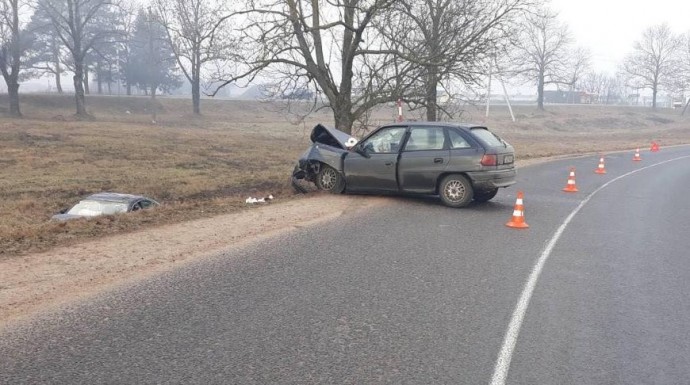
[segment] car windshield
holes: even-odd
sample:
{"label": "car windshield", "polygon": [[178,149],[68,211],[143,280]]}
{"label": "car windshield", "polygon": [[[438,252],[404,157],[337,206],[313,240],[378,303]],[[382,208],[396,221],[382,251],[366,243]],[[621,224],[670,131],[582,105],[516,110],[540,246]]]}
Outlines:
{"label": "car windshield", "polygon": [[127,212],[127,204],[123,203],[102,201],[85,200],[80,202],[68,211],[68,214],[83,216],[90,216],[107,215]]}

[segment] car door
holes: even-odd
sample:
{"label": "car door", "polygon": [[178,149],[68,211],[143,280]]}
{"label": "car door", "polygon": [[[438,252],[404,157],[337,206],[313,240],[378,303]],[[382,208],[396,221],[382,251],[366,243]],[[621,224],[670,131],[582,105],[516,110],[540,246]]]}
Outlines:
{"label": "car door", "polygon": [[398,187],[396,169],[401,146],[407,130],[406,126],[393,126],[380,128],[357,145],[362,153],[354,152],[349,153],[344,160],[344,169],[346,180],[346,190],[351,191],[398,191]]}
{"label": "car door", "polygon": [[480,165],[481,158],[484,153],[483,148],[470,134],[458,128],[449,127],[447,130],[449,142],[449,146],[451,158],[448,171],[457,172],[462,172],[475,171]]}
{"label": "car door", "polygon": [[401,190],[412,193],[431,193],[435,191],[438,178],[446,169],[449,163],[450,153],[447,143],[444,127],[432,126],[411,126],[408,139],[400,156],[398,167],[399,183]]}

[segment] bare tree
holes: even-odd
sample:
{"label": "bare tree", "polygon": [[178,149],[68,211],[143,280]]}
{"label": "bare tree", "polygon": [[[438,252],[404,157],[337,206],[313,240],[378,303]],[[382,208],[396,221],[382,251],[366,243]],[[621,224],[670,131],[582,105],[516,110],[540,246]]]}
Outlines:
{"label": "bare tree", "polygon": [[605,86],[605,104],[609,104],[615,101],[619,103],[625,101],[625,81],[621,73],[613,76],[608,76]]}
{"label": "bare tree", "polygon": [[118,33],[114,28],[109,26],[107,15],[108,8],[116,6],[111,0],[39,0],[39,6],[46,12],[52,23],[56,33],[71,55],[74,73],[73,80],[75,92],[76,115],[80,117],[88,116],[85,101],[85,82],[87,69],[85,65],[85,60],[95,44],[106,39],[114,34]]}
{"label": "bare tree", "polygon": [[690,31],[681,37],[681,48],[679,51],[679,65],[681,73],[680,77],[682,82],[684,86],[681,94],[683,98],[688,98],[684,101],[685,103],[681,115],[685,114],[690,104],[690,96],[686,97],[686,93],[690,88]]}
{"label": "bare tree", "polygon": [[607,75],[602,72],[588,71],[583,75],[578,84],[579,88],[590,94],[597,95],[597,100],[601,102],[601,97],[606,83]]}
{"label": "bare tree", "polygon": [[115,68],[116,73],[114,77],[117,83],[118,95],[120,91],[120,86],[124,81],[125,85],[125,93],[131,96],[131,87],[130,83],[126,81],[126,76],[125,69],[128,65],[130,57],[130,51],[131,39],[133,35],[136,17],[140,7],[134,2],[123,3],[115,10],[118,14],[117,19],[119,23],[121,32],[114,44],[115,54],[115,59],[113,63]]}
{"label": "bare tree", "polygon": [[622,69],[629,77],[631,81],[641,86],[652,90],[652,107],[656,108],[657,95],[661,86],[673,76],[678,74],[679,67],[677,61],[676,51],[680,49],[682,41],[680,37],[673,34],[667,24],[662,24],[645,29],[641,40],[635,42],[632,53],[627,56],[623,62]]}
{"label": "bare tree", "polygon": [[229,25],[231,21],[232,12],[223,0],[154,0],[158,17],[165,28],[169,42],[178,63],[184,75],[191,84],[192,90],[193,112],[200,115],[201,82],[204,70],[210,75],[212,68],[223,70],[225,66],[218,63],[230,60],[235,57],[236,43],[232,37]]}
{"label": "bare tree", "polygon": [[557,20],[557,14],[547,8],[543,8],[534,13],[528,13],[519,39],[512,53],[512,71],[536,82],[537,88],[537,103],[540,110],[544,110],[544,87],[549,84],[565,84],[569,82],[566,78],[568,57],[568,49],[572,40],[568,28]]}
{"label": "bare tree", "polygon": [[0,71],[7,85],[9,101],[9,114],[18,117],[22,115],[20,110],[19,97],[19,78],[22,67],[22,59],[31,44],[26,34],[19,16],[22,10],[27,4],[17,0],[0,0]]}
{"label": "bare tree", "polygon": [[276,94],[289,92],[288,87],[305,87],[316,89],[324,98],[325,107],[332,109],[336,128],[350,133],[355,122],[374,106],[394,100],[401,96],[404,85],[410,79],[403,79],[406,64],[397,62],[379,34],[373,27],[374,19],[384,16],[385,11],[397,0],[245,0],[245,11],[237,13],[245,20],[243,25],[244,57],[243,63],[246,68],[236,76],[224,79],[223,85],[245,78],[252,79],[260,73],[272,86]]}
{"label": "bare tree", "polygon": [[590,94],[596,95],[596,100],[598,103],[609,104],[609,103],[615,92],[613,85],[616,79],[604,72],[586,71],[578,83],[580,88]]}
{"label": "bare tree", "polygon": [[[516,28],[516,17],[534,1],[530,0],[480,0],[476,1],[436,0],[421,1],[413,0],[402,0],[395,3],[392,8],[393,14],[386,17],[379,28],[396,49],[395,54],[401,59],[412,63],[414,68],[421,69],[422,94],[418,96],[407,92],[405,96],[407,103],[413,102],[425,107],[427,121],[436,121],[439,117],[439,113],[448,114],[438,102],[438,89],[455,82],[465,85],[478,84],[487,72],[487,66],[497,53],[497,48],[502,45]],[[390,23],[399,18],[401,23]]]}
{"label": "bare tree", "polygon": [[569,87],[570,94],[571,98],[570,102],[574,103],[574,92],[575,88],[591,65],[591,52],[587,49],[582,47],[578,47],[570,53],[566,68],[565,79],[566,83]]}
{"label": "bare tree", "polygon": [[52,75],[55,81],[55,85],[58,93],[62,94],[63,90],[61,81],[61,77],[65,69],[63,64],[67,54],[61,41],[54,31],[53,24],[43,8],[39,7],[34,12],[27,28],[31,33],[34,40],[30,54],[29,65],[30,65],[31,77],[40,77],[46,75]]}

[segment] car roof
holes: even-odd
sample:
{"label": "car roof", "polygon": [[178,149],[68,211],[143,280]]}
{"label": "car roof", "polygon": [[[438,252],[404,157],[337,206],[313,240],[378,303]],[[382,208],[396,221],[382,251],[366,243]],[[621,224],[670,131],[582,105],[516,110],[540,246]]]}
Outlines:
{"label": "car roof", "polygon": [[119,193],[111,192],[102,192],[100,193],[93,194],[83,199],[85,200],[102,201],[125,203],[130,203],[142,199],[150,199],[143,196],[137,195]]}
{"label": "car roof", "polygon": [[476,124],[470,123],[448,122],[439,122],[417,121],[405,121],[387,124],[385,126],[404,126],[411,125],[418,126],[451,127],[456,127],[468,129],[478,128],[482,128],[487,129],[486,125]]}

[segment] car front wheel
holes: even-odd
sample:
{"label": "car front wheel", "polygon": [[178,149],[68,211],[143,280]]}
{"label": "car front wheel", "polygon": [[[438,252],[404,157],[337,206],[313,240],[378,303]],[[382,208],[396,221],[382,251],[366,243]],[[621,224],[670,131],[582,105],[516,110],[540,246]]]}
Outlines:
{"label": "car front wheel", "polygon": [[474,201],[479,202],[486,202],[492,199],[497,195],[498,189],[499,188],[492,188],[494,189],[487,190],[475,191],[474,194]]}
{"label": "car front wheel", "polygon": [[338,171],[331,167],[327,165],[322,165],[320,170],[318,173],[315,181],[318,188],[332,193],[341,193],[344,189],[344,180],[342,176]]}
{"label": "car front wheel", "polygon": [[452,207],[464,207],[472,201],[473,197],[473,189],[471,184],[467,178],[461,175],[452,174],[454,175],[449,175],[443,178],[439,186],[439,194],[442,201],[445,205]]}

